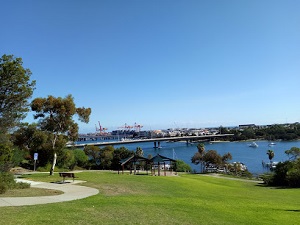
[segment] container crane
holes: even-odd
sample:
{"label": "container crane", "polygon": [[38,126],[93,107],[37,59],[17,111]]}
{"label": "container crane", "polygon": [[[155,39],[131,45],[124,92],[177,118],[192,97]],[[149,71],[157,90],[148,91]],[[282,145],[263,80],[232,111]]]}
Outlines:
{"label": "container crane", "polygon": [[135,123],[134,126],[136,132],[140,132],[140,131],[143,126],[143,125]]}
{"label": "container crane", "polygon": [[103,128],[100,123],[100,121],[98,121],[99,127],[99,129],[95,123],[96,131],[96,132],[99,131],[100,135],[105,135],[108,133],[104,132],[108,129],[107,128]]}
{"label": "container crane", "polygon": [[124,126],[118,127],[124,129],[125,130],[129,130],[133,128],[134,127],[126,124],[128,123],[125,123]]}

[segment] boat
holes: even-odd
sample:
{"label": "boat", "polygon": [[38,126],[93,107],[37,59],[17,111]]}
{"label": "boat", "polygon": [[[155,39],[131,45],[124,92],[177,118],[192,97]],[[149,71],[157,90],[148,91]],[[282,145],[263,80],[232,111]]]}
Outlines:
{"label": "boat", "polygon": [[258,144],[254,142],[250,144],[249,147],[254,147],[254,148],[258,147]]}
{"label": "boat", "polygon": [[271,146],[276,145],[276,143],[272,142],[267,145]]}

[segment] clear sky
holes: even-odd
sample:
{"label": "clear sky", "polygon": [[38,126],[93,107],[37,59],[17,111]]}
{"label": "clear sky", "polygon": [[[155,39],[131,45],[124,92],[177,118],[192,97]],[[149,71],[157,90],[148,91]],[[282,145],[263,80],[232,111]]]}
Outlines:
{"label": "clear sky", "polygon": [[[32,77],[37,83],[33,98],[51,95],[62,98],[72,93],[77,107],[92,107],[92,113],[89,124],[79,123],[80,132],[94,132],[98,121],[110,130],[116,129],[126,123],[132,125],[136,123],[144,125],[144,129],[158,129],[184,127],[190,128],[195,127],[231,126],[248,123],[268,124],[300,121],[300,0],[294,0],[121,0],[80,0],[24,1],[20,0],[10,1],[1,0],[0,54],[12,54],[23,59],[23,66],[32,70]],[[27,120],[33,121],[31,114]]]}

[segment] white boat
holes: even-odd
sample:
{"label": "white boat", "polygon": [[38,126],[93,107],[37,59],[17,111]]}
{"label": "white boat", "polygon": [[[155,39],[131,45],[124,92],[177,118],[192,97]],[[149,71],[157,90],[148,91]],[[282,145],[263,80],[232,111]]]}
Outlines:
{"label": "white boat", "polygon": [[254,148],[258,147],[258,144],[254,142],[250,144],[249,147],[254,147]]}
{"label": "white boat", "polygon": [[267,145],[271,146],[276,145],[276,143],[272,142]]}

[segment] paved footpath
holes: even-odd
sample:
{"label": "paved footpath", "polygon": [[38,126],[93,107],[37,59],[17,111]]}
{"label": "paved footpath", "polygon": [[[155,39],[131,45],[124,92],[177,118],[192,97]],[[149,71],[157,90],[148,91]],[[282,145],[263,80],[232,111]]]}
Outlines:
{"label": "paved footpath", "polygon": [[16,179],[17,182],[26,182],[31,184],[31,187],[40,188],[59,190],[65,193],[58,195],[48,196],[28,197],[6,197],[0,198],[0,207],[9,206],[16,206],[33,205],[53,203],[68,201],[70,201],[78,199],[82,199],[99,193],[98,189],[83,186],[75,185],[76,184],[84,182],[78,180],[74,182],[67,179],[65,183],[54,183],[36,182],[23,179]]}

